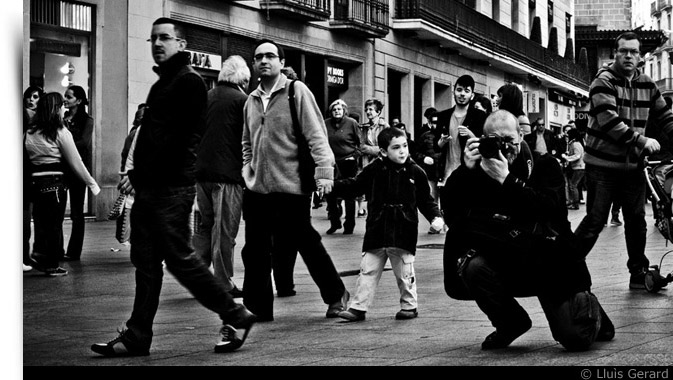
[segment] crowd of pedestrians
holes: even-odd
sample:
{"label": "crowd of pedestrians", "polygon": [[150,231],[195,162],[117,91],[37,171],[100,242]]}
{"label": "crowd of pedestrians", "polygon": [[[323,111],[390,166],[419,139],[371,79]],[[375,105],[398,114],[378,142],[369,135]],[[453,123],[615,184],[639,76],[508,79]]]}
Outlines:
{"label": "crowd of pedestrians", "polygon": [[[414,265],[419,212],[431,223],[430,234],[446,233],[444,248],[445,290],[450,298],[475,301],[496,329],[481,343],[484,350],[505,348],[532,326],[529,316],[514,298],[538,296],[554,338],[570,351],[589,349],[594,341],[611,340],[615,329],[591,289],[591,277],[585,261],[614,203],[623,210],[631,289],[641,289],[646,268],[644,211],[645,185],[642,171],[637,170],[641,152],[654,154],[661,148],[656,138],[645,136],[646,129],[673,136],[673,113],[649,78],[639,72],[634,64],[641,45],[634,33],[624,33],[615,42],[616,62],[599,72],[591,87],[591,110],[587,134],[570,124],[555,136],[538,117],[532,124],[523,110],[523,92],[513,83],[498,88],[495,106],[487,96],[476,96],[473,76],[460,75],[453,89],[454,106],[444,111],[429,107],[414,140],[398,117],[389,125],[382,116],[384,103],[375,97],[365,101],[363,123],[342,99],[333,100],[324,116],[311,91],[285,63],[284,49],[272,40],[260,40],[254,45],[251,66],[260,82],[251,84],[250,64],[236,54],[225,59],[215,88],[210,90],[189,63],[186,35],[180,22],[162,17],[152,23],[150,41],[157,77],[123,147],[119,189],[132,199],[130,246],[136,284],[132,313],[112,341],[91,345],[92,351],[107,357],[149,355],[165,268],[223,323],[215,352],[231,352],[242,346],[255,323],[274,321],[274,282],[278,297],[295,295],[292,273],[297,254],[302,257],[326,307],[325,317],[364,322],[386,262],[390,260],[400,293],[400,309],[395,319],[413,319],[419,315]],[[24,271],[35,268],[53,277],[67,275],[59,261],[80,259],[84,232],[84,204],[87,188],[94,197],[100,190],[91,173],[93,122],[86,110],[87,96],[82,86],[70,86],[63,95],[31,87],[24,94]],[[319,207],[315,200],[326,199],[330,227],[325,234],[353,234],[357,216],[366,216],[360,272],[352,298],[311,220],[311,207]],[[245,220],[245,242],[241,252],[244,270],[241,289],[234,282],[234,249],[241,219]],[[579,210],[586,183],[588,213],[574,233],[570,228],[567,210]],[[550,268],[545,286],[532,286],[522,279],[538,267]],[[73,231],[65,251],[62,226],[69,193]],[[633,95],[622,87],[634,81],[642,90]],[[34,245],[30,250],[31,216],[34,222]]]}

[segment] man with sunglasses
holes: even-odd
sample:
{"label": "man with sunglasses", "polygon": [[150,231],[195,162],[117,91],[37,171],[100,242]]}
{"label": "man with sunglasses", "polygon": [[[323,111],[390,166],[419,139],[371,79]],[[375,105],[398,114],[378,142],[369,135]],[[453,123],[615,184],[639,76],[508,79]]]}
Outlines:
{"label": "man with sunglasses", "polygon": [[204,306],[218,314],[223,324],[220,330],[221,340],[215,345],[214,352],[231,352],[242,346],[257,317],[241,305],[236,303],[222,282],[218,280],[194,251],[191,241],[190,217],[196,194],[195,164],[196,151],[204,131],[207,100],[207,90],[203,79],[189,64],[189,54],[184,51],[187,45],[184,30],[177,21],[167,18],[159,18],[153,24],[150,38],[152,55],[157,66],[154,70],[160,77],[150,90],[141,124],[136,135],[132,152],[133,167],[121,181],[120,188],[127,193],[135,192],[131,221],[131,260],[136,269],[136,290],[132,313],[116,338],[107,343],[98,343],[91,346],[92,351],[107,357],[149,355],[153,336],[153,323],[159,304],[163,275],[163,265]]}
{"label": "man with sunglasses", "polygon": [[626,32],[617,37],[615,44],[615,62],[599,71],[590,86],[590,109],[584,156],[587,191],[587,213],[574,233],[581,240],[584,253],[588,254],[593,247],[609,216],[611,204],[615,201],[622,206],[627,254],[627,267],[630,273],[629,289],[645,289],[645,272],[650,265],[645,253],[647,226],[645,215],[646,189],[645,176],[639,165],[643,156],[658,152],[662,148],[656,138],[663,135],[673,138],[673,115],[653,80],[638,70],[641,44],[635,32]]}
{"label": "man with sunglasses", "polygon": [[[449,226],[444,247],[445,290],[451,298],[465,300],[474,299],[479,307],[487,316],[496,330],[486,337],[481,347],[485,350],[505,348],[532,327],[531,318],[514,298],[537,296],[547,319],[554,338],[570,351],[589,349],[595,340],[610,340],[614,334],[614,328],[594,295],[590,293],[591,279],[583,255],[574,248],[574,236],[570,227],[565,200],[565,182],[561,167],[557,160],[549,154],[534,152],[529,156],[522,153],[521,145],[523,134],[516,117],[508,111],[500,110],[488,115],[483,128],[484,138],[473,137],[467,140],[463,165],[452,173],[442,191],[442,206],[446,221]],[[518,170],[517,160],[524,160],[532,172]],[[573,310],[585,311],[581,319],[572,314]]]}

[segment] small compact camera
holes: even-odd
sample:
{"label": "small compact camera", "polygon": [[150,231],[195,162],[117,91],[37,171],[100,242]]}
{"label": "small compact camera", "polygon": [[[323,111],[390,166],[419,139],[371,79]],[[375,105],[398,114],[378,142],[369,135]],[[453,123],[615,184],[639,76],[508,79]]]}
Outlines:
{"label": "small compact camera", "polygon": [[502,152],[505,156],[507,147],[505,143],[501,137],[497,135],[493,134],[489,134],[480,138],[479,145],[478,149],[481,155],[486,158],[496,158],[498,155],[498,151]]}

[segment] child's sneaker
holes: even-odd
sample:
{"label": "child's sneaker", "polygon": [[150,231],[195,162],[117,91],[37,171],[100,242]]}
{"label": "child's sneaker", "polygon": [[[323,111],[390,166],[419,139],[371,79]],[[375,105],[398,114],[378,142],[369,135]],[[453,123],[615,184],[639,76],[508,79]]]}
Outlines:
{"label": "child's sneaker", "polygon": [[68,274],[67,270],[61,267],[58,267],[54,268],[49,268],[44,271],[47,276],[54,277],[64,276]]}
{"label": "child's sneaker", "polygon": [[395,315],[395,319],[400,320],[412,319],[417,317],[418,315],[417,309],[406,310],[402,309]]}
{"label": "child's sneaker", "polygon": [[350,308],[348,310],[339,312],[338,315],[340,318],[344,319],[348,322],[353,322],[364,321],[366,312]]}

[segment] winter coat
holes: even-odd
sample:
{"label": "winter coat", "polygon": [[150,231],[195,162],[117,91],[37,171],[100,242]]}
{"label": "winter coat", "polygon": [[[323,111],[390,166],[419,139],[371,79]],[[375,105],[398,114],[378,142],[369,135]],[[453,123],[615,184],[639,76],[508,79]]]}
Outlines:
{"label": "winter coat", "polygon": [[374,160],[367,166],[354,178],[339,180],[335,182],[334,195],[357,196],[365,194],[368,201],[368,214],[366,222],[366,229],[362,250],[367,251],[384,247],[394,247],[401,248],[415,254],[418,235],[418,210],[430,222],[437,217],[441,217],[441,213],[431,194],[426,174],[412,159],[408,159],[404,164],[395,164],[387,158],[382,157]]}
{"label": "winter coat", "polygon": [[147,106],[142,119],[142,127],[138,130],[133,158],[134,168],[129,171],[129,177],[135,189],[191,186],[196,184],[195,173],[196,152],[205,128],[205,114],[207,102],[207,90],[203,79],[189,64],[189,53],[179,52],[155,70],[159,75],[159,79],[151,88],[146,101]]}
{"label": "winter coat", "polygon": [[243,109],[248,96],[239,89],[236,85],[222,82],[208,92],[208,103],[205,133],[197,151],[196,172],[196,179],[201,182],[209,182],[243,184],[241,171],[243,162],[242,151]]}

